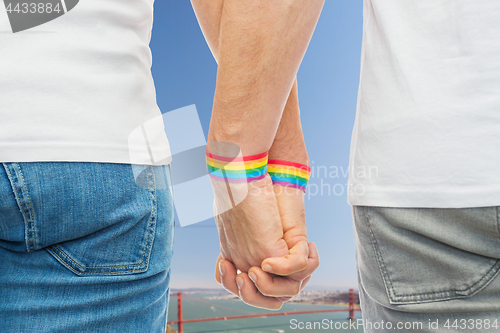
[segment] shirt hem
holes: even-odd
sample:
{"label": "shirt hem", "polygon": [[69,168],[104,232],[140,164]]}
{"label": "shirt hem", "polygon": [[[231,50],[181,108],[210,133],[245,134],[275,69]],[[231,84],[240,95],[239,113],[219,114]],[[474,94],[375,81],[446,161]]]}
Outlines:
{"label": "shirt hem", "polygon": [[352,206],[367,206],[413,208],[466,208],[483,207],[500,206],[500,188],[495,189],[468,189],[470,190],[458,189],[455,191],[436,191],[382,190],[367,190],[362,194],[349,193],[347,199],[347,203]]}
{"label": "shirt hem", "polygon": [[[4,149],[0,148],[0,163],[29,162],[87,162],[108,163],[125,164],[148,165],[169,165],[173,159],[171,155],[156,161],[149,156],[141,152],[135,154],[128,150],[121,150],[114,148],[105,149],[101,148],[98,149],[90,147],[80,148],[70,147],[60,147],[44,148],[38,147],[35,149],[29,149],[29,152],[22,148],[14,149]],[[133,157],[133,163],[131,159],[131,154]]]}

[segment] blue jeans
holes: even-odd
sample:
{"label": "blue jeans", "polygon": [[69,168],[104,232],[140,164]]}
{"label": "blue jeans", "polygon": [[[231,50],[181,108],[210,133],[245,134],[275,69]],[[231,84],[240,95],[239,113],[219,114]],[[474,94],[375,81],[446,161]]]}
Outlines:
{"label": "blue jeans", "polygon": [[174,215],[169,166],[144,167],[139,187],[130,165],[124,164],[73,162],[34,162],[30,163],[3,163],[0,167],[0,329],[1,333],[58,332],[132,332],[165,333],[169,295],[170,268],[173,251],[173,227]]}
{"label": "blue jeans", "polygon": [[461,208],[457,209],[425,208],[400,208],[353,206],[353,210],[360,299],[363,319],[372,323],[364,327],[366,332],[500,332],[500,207]]}

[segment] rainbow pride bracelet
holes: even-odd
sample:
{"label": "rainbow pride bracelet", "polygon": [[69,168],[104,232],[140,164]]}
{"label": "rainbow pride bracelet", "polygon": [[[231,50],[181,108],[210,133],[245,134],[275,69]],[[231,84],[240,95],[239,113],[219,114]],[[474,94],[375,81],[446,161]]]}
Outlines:
{"label": "rainbow pride bracelet", "polygon": [[244,182],[250,182],[264,178],[267,172],[268,152],[263,153],[256,155],[247,156],[227,157],[216,155],[206,151],[206,157],[208,173],[211,178],[222,181],[243,183]]}
{"label": "rainbow pride bracelet", "polygon": [[268,160],[268,166],[267,171],[270,175],[274,185],[280,185],[292,187],[299,189],[305,192],[308,181],[310,177],[311,170],[308,166],[301,164],[288,161],[280,160]]}

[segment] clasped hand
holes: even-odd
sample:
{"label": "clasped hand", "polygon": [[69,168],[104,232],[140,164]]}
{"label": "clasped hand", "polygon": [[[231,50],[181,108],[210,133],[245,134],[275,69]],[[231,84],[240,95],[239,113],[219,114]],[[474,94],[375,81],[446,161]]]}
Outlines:
{"label": "clasped hand", "polygon": [[[283,303],[299,293],[305,286],[319,265],[319,257],[315,244],[307,241],[307,235],[304,205],[304,193],[294,188],[274,185],[268,175],[263,179],[230,187],[223,182],[213,182],[215,194],[214,210],[220,239],[221,252],[218,258],[215,273],[216,280],[227,290],[237,296],[246,303],[252,306],[275,310],[280,309]],[[245,197],[237,200],[242,193]]]}

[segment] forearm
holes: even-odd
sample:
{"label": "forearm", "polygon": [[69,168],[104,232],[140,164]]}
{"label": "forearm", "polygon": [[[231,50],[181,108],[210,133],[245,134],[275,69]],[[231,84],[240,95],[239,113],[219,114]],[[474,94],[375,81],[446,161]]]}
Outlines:
{"label": "forearm", "polygon": [[269,159],[289,161],[309,166],[309,160],[302,130],[300,116],[297,81],[295,81],[292,88],[282,115],[281,120],[269,153]]}
{"label": "forearm", "polygon": [[[225,142],[232,142],[239,145],[244,155],[256,154],[270,149],[276,135],[281,116],[289,95],[299,66],[321,10],[323,0],[293,1],[241,1],[229,0],[213,2],[193,0],[193,5],[210,47],[219,64],[215,97],[208,141]],[[220,27],[218,39],[216,18],[220,15]],[[207,24],[205,18],[211,15],[214,19]]]}
{"label": "forearm", "polygon": [[[268,122],[268,134],[274,134],[274,138],[272,135],[263,136],[256,133],[252,134],[247,128],[248,135],[252,137],[254,141],[261,141],[253,143],[254,147],[267,147],[265,148],[254,148],[256,152],[268,150],[269,142],[273,142],[270,151],[270,158],[275,159],[283,159],[299,163],[308,165],[308,159],[301,128],[298,100],[297,83],[295,79],[291,90],[286,97],[286,104],[282,116],[277,118],[281,113],[282,107],[278,108],[266,108],[258,103],[255,103],[263,113],[265,109],[269,110],[270,125]],[[201,28],[208,44],[216,61],[219,62],[219,51],[222,17],[223,15],[225,0],[191,0],[192,4]],[[235,122],[226,118],[226,123],[212,121],[211,132],[208,139],[220,136],[232,139],[230,133],[225,133],[223,124],[228,126],[235,125],[232,129],[238,133],[238,122],[245,123],[240,120]],[[262,130],[262,119],[258,119],[257,112],[250,112],[247,116],[248,122],[258,125],[257,130]],[[239,140],[239,144],[245,148],[252,145],[243,135]],[[216,124],[222,126],[222,132],[218,135],[215,131]],[[224,114],[224,109],[220,112],[213,118],[217,119]],[[233,140],[225,140],[231,142],[235,141],[233,136]],[[320,0],[315,2],[320,5]],[[261,99],[265,101],[265,96]],[[278,120],[279,125],[275,124]]]}

